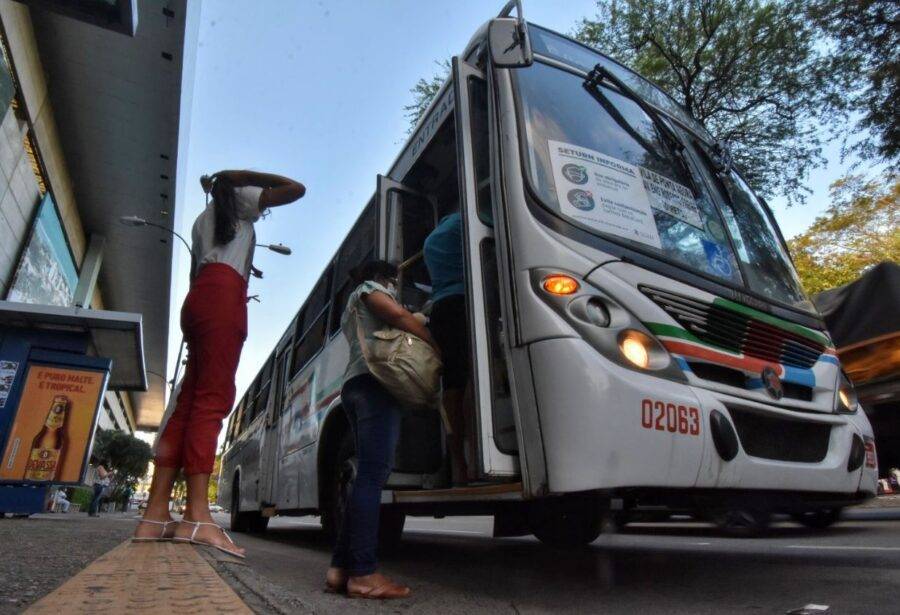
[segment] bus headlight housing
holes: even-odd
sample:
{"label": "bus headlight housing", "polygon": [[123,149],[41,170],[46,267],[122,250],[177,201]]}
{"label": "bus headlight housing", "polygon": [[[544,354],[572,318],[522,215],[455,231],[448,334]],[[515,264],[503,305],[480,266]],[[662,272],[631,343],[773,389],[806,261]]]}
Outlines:
{"label": "bus headlight housing", "polygon": [[588,343],[609,360],[625,368],[680,382],[687,382],[686,376],[661,343],[650,333],[642,322],[607,290],[596,286],[568,272],[547,268],[536,268],[531,270],[531,281],[537,296],[558,314]]}
{"label": "bus headlight housing", "polygon": [[856,392],[852,383],[843,371],[841,371],[837,392],[836,409],[838,413],[847,414],[852,414],[857,412],[859,406]]}

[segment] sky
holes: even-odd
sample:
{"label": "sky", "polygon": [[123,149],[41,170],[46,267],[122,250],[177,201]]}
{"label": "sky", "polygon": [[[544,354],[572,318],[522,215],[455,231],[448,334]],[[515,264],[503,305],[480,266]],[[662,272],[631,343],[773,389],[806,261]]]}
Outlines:
{"label": "sky", "polygon": [[[189,130],[182,151],[187,153],[184,189],[179,193],[177,230],[186,237],[205,203],[198,179],[203,174],[225,169],[249,169],[286,175],[305,183],[308,193],[300,202],[276,209],[256,226],[259,243],[283,243],[294,250],[288,258],[259,248],[254,263],[264,271],[264,280],[251,279],[250,294],[259,295],[260,303],[249,302],[249,332],[237,376],[238,396],[242,395],[374,190],[377,174],[386,172],[405,140],[408,123],[403,107],[414,100],[409,90],[420,77],[430,77],[436,70],[435,62],[460,53],[479,26],[500,11],[502,0],[455,0],[423,2],[419,0],[325,1],[268,0],[257,3],[204,0],[200,13]],[[827,203],[827,186],[845,170],[835,147],[828,149],[829,167],[811,174],[808,185],[814,192],[807,205],[787,208],[783,199],[770,200],[786,238],[803,231]],[[524,0],[526,19],[562,33],[571,33],[579,19],[596,14],[593,0]],[[173,272],[169,362],[171,375],[180,341],[179,310],[189,285],[187,252],[177,255]]]}

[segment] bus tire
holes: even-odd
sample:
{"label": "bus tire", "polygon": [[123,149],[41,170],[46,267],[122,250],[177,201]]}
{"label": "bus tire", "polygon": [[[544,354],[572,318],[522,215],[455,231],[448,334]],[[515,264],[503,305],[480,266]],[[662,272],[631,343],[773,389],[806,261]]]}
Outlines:
{"label": "bus tire", "polygon": [[532,505],[529,516],[529,523],[532,533],[544,544],[557,548],[573,548],[588,545],[598,538],[602,530],[603,516],[592,498],[572,497],[555,497],[537,501]]}
{"label": "bus tire", "polygon": [[832,525],[839,520],[842,509],[838,507],[836,508],[825,508],[791,514],[791,516],[794,521],[808,528],[815,529],[824,529]]}
{"label": "bus tire", "polygon": [[[337,539],[345,510],[357,471],[357,463],[355,447],[351,431],[343,434],[335,455],[329,465],[328,483],[324,492],[327,498],[321,513],[321,522],[326,535],[333,544]],[[383,550],[389,550],[397,547],[401,541],[406,516],[403,511],[394,507],[383,506],[380,511],[379,534],[379,547]]]}
{"label": "bus tire", "polygon": [[230,514],[230,530],[239,533],[262,533],[266,531],[270,518],[262,516],[261,511],[240,511],[240,489],[238,477],[235,477],[232,493],[232,504]]}

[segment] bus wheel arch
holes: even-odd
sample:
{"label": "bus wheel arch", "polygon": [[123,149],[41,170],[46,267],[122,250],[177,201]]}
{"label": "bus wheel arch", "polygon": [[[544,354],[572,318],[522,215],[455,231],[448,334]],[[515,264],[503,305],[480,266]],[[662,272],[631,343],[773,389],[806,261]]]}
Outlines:
{"label": "bus wheel arch", "polygon": [[[342,426],[332,422],[328,438],[322,440],[323,446],[320,452],[319,507],[323,529],[332,542],[336,541],[346,504],[351,492],[350,487],[356,474],[356,454],[352,431],[345,415],[341,412]],[[402,539],[405,522],[405,511],[395,505],[382,506],[379,519],[378,538],[379,549],[383,552],[391,551],[397,547]]]}
{"label": "bus wheel arch", "polygon": [[338,404],[326,416],[321,429],[317,453],[318,483],[318,507],[323,528],[330,539],[335,540],[339,521],[335,516],[332,489],[335,477],[337,459],[343,442],[346,436],[351,433],[350,426],[342,407]]}
{"label": "bus wheel arch", "polygon": [[262,515],[261,511],[257,510],[245,511],[240,511],[240,469],[236,469],[232,483],[230,521],[230,529],[235,532],[242,533],[263,533],[267,529],[269,518]]}

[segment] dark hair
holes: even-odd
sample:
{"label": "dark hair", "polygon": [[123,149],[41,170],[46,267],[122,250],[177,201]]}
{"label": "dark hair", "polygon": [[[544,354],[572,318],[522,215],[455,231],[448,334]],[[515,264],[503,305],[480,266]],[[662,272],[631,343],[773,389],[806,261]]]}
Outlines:
{"label": "dark hair", "polygon": [[211,191],[214,203],[215,221],[214,239],[216,245],[224,245],[229,243],[235,238],[238,218],[235,188],[233,182],[225,176],[216,176]]}
{"label": "dark hair", "polygon": [[397,266],[386,261],[373,259],[365,262],[350,270],[349,275],[350,279],[356,284],[360,284],[366,281],[379,279],[383,280],[396,278],[398,274],[398,270]]}

